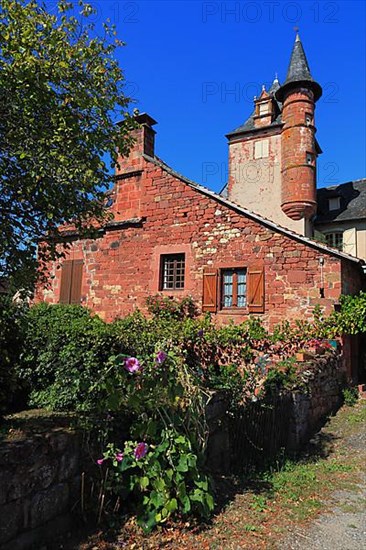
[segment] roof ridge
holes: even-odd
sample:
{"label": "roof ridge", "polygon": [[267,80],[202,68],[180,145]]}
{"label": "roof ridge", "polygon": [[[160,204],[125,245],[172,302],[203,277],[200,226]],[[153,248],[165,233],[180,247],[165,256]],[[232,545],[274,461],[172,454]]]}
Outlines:
{"label": "roof ridge", "polygon": [[188,185],[210,197],[211,197],[228,206],[267,226],[275,230],[285,234],[309,245],[342,258],[347,259],[360,264],[364,264],[363,260],[332,248],[281,226],[272,221],[241,206],[225,198],[213,191],[199,184],[177,172],[173,169],[157,156],[151,158],[149,155],[143,154],[143,158],[149,162],[151,162],[159,166]]}

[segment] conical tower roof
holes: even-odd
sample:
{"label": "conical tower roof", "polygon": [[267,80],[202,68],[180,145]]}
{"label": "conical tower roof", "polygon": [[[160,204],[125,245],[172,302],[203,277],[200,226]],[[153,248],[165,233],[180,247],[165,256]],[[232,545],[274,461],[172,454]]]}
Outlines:
{"label": "conical tower roof", "polygon": [[293,87],[300,85],[310,88],[314,94],[315,101],[321,97],[322,93],[322,87],[312,78],[309,66],[299,34],[297,33],[294,45],[292,52],[285,82],[276,92],[276,98],[282,102],[286,92]]}

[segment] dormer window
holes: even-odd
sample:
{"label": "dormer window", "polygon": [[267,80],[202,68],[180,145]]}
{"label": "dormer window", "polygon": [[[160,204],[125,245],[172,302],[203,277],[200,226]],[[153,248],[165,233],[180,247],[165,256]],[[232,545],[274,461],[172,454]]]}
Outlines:
{"label": "dormer window", "polygon": [[334,211],[340,209],[340,197],[333,197],[328,200],[328,205],[329,211]]}
{"label": "dormer window", "polygon": [[258,112],[259,116],[266,115],[270,113],[269,105],[268,101],[267,103],[262,103],[257,106],[259,107]]}

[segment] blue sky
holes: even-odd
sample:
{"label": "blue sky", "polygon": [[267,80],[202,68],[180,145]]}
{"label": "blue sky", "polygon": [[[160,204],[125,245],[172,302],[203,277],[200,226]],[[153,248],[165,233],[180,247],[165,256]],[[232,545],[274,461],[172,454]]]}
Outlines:
{"label": "blue sky", "polygon": [[270,83],[277,71],[280,81],[284,81],[295,36],[294,27],[298,26],[313,77],[323,86],[323,93],[316,110],[317,138],[324,152],[318,160],[318,187],[333,185],[366,176],[365,153],[366,120],[365,51],[366,20],[365,3],[361,1],[222,1],[112,1],[91,2],[97,9],[96,19],[98,23],[108,17],[117,25],[118,36],[128,44],[118,53],[127,81],[126,92],[136,98],[136,107],[157,119],[156,153],[175,169],[188,177],[217,191],[225,184],[227,175],[227,141],[224,135],[241,124],[251,113],[254,95],[258,94],[263,83]]}

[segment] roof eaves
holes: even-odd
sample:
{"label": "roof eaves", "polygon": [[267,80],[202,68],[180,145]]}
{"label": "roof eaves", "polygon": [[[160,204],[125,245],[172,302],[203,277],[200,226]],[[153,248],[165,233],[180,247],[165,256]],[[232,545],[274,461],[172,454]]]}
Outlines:
{"label": "roof eaves", "polygon": [[272,221],[265,218],[223,197],[203,186],[187,178],[174,170],[163,161],[157,157],[151,157],[143,153],[145,160],[154,164],[160,167],[172,176],[176,177],[194,189],[214,199],[224,205],[237,211],[269,228],[293,238],[308,245],[341,258],[352,261],[359,264],[364,264],[363,260],[360,259],[317,242],[281,226]]}

